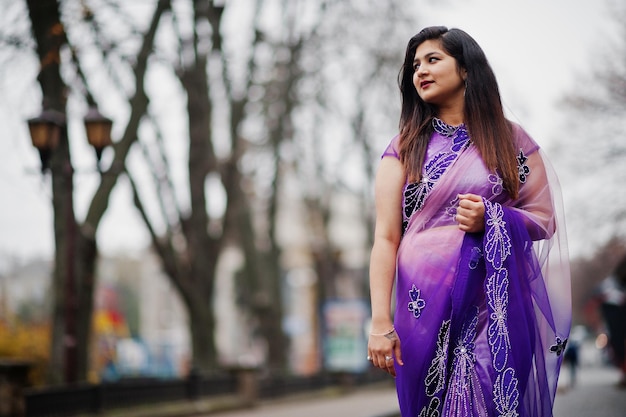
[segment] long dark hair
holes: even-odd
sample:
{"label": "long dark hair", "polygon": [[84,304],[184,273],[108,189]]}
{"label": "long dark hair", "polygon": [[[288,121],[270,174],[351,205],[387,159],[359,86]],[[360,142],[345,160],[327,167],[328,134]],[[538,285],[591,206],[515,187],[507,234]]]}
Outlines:
{"label": "long dark hair", "polygon": [[518,170],[516,160],[516,150],[513,141],[512,125],[504,116],[498,85],[494,74],[483,51],[474,39],[465,32],[459,29],[438,26],[425,28],[409,40],[406,50],[405,59],[399,74],[398,81],[402,98],[402,107],[400,121],[399,155],[410,181],[420,181],[428,141],[433,131],[431,120],[438,114],[436,106],[424,102],[418,95],[413,82],[413,63],[417,47],[426,40],[439,40],[444,51],[456,60],[458,71],[465,69],[467,74],[465,95],[464,120],[472,142],[477,148],[484,162],[489,169],[498,172],[503,178],[503,185],[512,198],[517,198],[519,189]]}

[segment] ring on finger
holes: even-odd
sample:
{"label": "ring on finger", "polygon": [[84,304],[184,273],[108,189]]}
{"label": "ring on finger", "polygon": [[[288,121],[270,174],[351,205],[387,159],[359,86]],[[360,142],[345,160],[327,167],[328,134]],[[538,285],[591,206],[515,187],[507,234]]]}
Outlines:
{"label": "ring on finger", "polygon": [[385,360],[387,361],[391,361],[393,359],[392,356],[385,356]]}

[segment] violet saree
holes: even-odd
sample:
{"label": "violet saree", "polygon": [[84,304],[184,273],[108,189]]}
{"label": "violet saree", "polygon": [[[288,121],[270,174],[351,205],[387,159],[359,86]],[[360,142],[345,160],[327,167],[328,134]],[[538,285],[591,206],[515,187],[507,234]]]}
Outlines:
{"label": "violet saree", "polygon": [[[571,323],[570,283],[558,183],[539,147],[517,124],[513,125],[518,154],[520,193],[513,201],[504,189],[499,175],[487,169],[463,126],[455,129],[437,120],[427,151],[421,182],[406,185],[403,194],[403,236],[398,250],[394,324],[401,342],[403,366],[396,365],[396,386],[401,413],[403,417],[534,416],[551,416],[560,366]],[[473,193],[482,196],[485,204],[485,233],[465,233],[459,230],[455,218],[459,193]],[[382,157],[397,157],[398,141],[396,136]]]}

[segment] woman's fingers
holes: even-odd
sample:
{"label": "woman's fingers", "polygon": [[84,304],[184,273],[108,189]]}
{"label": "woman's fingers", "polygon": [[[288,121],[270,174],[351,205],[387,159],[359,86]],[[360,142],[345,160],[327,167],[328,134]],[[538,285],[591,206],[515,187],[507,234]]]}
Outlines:
{"label": "woman's fingers", "polygon": [[390,353],[386,355],[377,355],[372,357],[372,363],[375,367],[379,368],[384,371],[389,373],[395,377],[394,358]]}
{"label": "woman's fingers", "polygon": [[384,370],[390,374],[395,377],[396,376],[394,364],[394,360],[393,356],[389,355],[386,355],[384,359],[385,359],[385,366]]}
{"label": "woman's fingers", "polygon": [[399,339],[398,338],[394,346],[394,355],[396,363],[401,366],[403,365],[402,357],[401,352],[401,347],[400,349],[401,344]]}
{"label": "woman's fingers", "polygon": [[395,377],[395,363],[397,360],[399,365],[402,365],[401,359],[400,341],[396,333],[394,332],[387,335],[371,337],[368,349],[368,360],[371,360],[372,364]]}
{"label": "woman's fingers", "polygon": [[484,210],[485,212],[484,204],[480,196],[473,194],[459,194],[459,204],[457,208],[457,212],[455,219],[459,225],[459,229],[466,232],[479,232],[484,230]]}
{"label": "woman's fingers", "polygon": [[461,201],[470,202],[476,202],[474,203],[482,202],[482,197],[476,194],[468,193],[466,194],[459,194],[458,197],[461,204]]}

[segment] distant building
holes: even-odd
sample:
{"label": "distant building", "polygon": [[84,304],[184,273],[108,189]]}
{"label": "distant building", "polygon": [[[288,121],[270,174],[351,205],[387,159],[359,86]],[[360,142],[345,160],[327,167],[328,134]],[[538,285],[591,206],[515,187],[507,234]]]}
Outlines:
{"label": "distant building", "polygon": [[[186,376],[190,350],[190,344],[187,315],[179,295],[161,269],[159,259],[153,254],[147,252],[138,257],[128,258],[101,258],[98,265],[98,284],[96,292],[95,314],[105,313],[114,318],[120,317],[125,327],[112,334],[115,338],[115,355],[116,372],[121,375],[150,375],[164,377]],[[108,348],[106,341],[109,335],[102,331],[100,338],[101,355],[105,355]]]}
{"label": "distant building", "polygon": [[22,265],[13,264],[12,268],[6,268],[6,273],[0,273],[0,319],[4,320],[8,320],[18,315],[32,315],[23,319],[43,320],[47,315],[46,309],[49,305],[51,274],[52,262],[43,260],[35,260]]}

